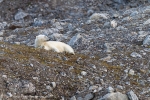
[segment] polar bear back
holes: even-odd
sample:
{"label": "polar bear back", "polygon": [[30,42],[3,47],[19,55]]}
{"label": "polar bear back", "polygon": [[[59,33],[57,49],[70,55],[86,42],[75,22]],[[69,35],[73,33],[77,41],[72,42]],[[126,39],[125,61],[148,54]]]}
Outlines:
{"label": "polar bear back", "polygon": [[42,44],[40,45],[43,46],[45,50],[52,50],[58,52],[66,52],[74,54],[74,49],[73,51],[72,47],[69,46],[69,45],[62,42],[56,41],[47,41]]}

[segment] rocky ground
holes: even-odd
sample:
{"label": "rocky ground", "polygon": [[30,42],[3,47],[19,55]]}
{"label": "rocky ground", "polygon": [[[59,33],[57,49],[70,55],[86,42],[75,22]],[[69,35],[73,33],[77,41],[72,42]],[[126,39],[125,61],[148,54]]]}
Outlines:
{"label": "rocky ground", "polygon": [[[55,100],[150,100],[150,58],[149,56],[150,52],[150,0],[74,0],[4,0],[0,0],[0,75],[0,100]],[[63,53],[56,53],[52,51],[46,51],[42,49],[34,48],[34,43],[35,37],[40,34],[47,35],[52,40],[61,41],[66,43],[73,47],[75,51],[75,55]]]}

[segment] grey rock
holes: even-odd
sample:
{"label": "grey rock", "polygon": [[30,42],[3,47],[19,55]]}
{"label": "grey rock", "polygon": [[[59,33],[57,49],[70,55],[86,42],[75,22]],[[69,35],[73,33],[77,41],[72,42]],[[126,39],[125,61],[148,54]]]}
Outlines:
{"label": "grey rock", "polygon": [[110,22],[105,22],[103,26],[104,27],[109,28],[110,26]]}
{"label": "grey rock", "polygon": [[90,85],[89,90],[94,90],[98,88],[98,86],[96,85],[92,85],[94,86],[91,86]]}
{"label": "grey rock", "polygon": [[146,36],[146,37],[143,42],[143,45],[150,45],[150,35]]}
{"label": "grey rock", "polygon": [[120,85],[117,85],[117,89],[122,90],[124,89],[124,87]]}
{"label": "grey rock", "polygon": [[51,82],[51,87],[54,88],[56,87],[56,82]]}
{"label": "grey rock", "polygon": [[[107,61],[107,62],[112,62],[115,61],[116,59],[113,59],[109,53],[108,56],[106,56],[106,57],[102,58],[100,60]],[[109,50],[109,49],[108,49]],[[107,52],[108,52],[108,51]],[[109,51],[110,52],[110,51]]]}
{"label": "grey rock", "polygon": [[109,93],[102,97],[103,98],[97,99],[100,100],[128,100],[128,99],[127,95],[123,94],[119,92],[115,92],[117,93]]}
{"label": "grey rock", "polygon": [[61,41],[63,37],[63,35],[58,33],[53,33],[50,37],[50,39],[57,41]]}
{"label": "grey rock", "polygon": [[67,74],[65,72],[61,72],[61,76],[65,77]]}
{"label": "grey rock", "polygon": [[8,89],[9,87],[10,92],[15,93],[20,93],[25,94],[30,93],[28,94],[36,92],[35,91],[35,86],[30,82],[26,80],[15,80],[13,81],[8,84]]}
{"label": "grey rock", "polygon": [[126,1],[127,3],[127,0],[113,0],[116,2],[120,4],[125,4]]}
{"label": "grey rock", "polygon": [[123,26],[118,26],[116,29],[119,31],[123,30],[127,30],[128,29]]}
{"label": "grey rock", "polygon": [[17,12],[15,16],[14,15],[15,20],[19,20],[22,19],[28,15],[28,14],[22,11],[18,11],[20,12]]}
{"label": "grey rock", "polygon": [[147,81],[150,82],[150,77],[149,78],[148,76]]}
{"label": "grey rock", "polygon": [[87,72],[83,71],[81,71],[81,75],[85,76],[86,74],[87,76]]}
{"label": "grey rock", "polygon": [[150,19],[147,20],[142,24],[146,25],[150,24]]}
{"label": "grey rock", "polygon": [[140,13],[137,11],[135,11],[131,13],[130,16],[133,17],[134,17]]}
{"label": "grey rock", "polygon": [[95,12],[91,9],[90,8],[87,12],[88,17],[89,16],[93,14]]}
{"label": "grey rock", "polygon": [[137,58],[142,58],[142,57],[139,53],[133,52],[129,55],[132,57]]}
{"label": "grey rock", "polygon": [[0,31],[0,36],[3,36],[4,32],[4,30]]}
{"label": "grey rock", "polygon": [[107,89],[107,92],[110,93],[114,92],[114,90],[110,85]]}
{"label": "grey rock", "polygon": [[129,72],[130,75],[134,75],[134,70],[132,69],[130,69]]}
{"label": "grey rock", "polygon": [[65,29],[62,27],[66,24],[62,22],[56,22],[52,25],[59,30],[63,31],[61,30]]}
{"label": "grey rock", "polygon": [[0,3],[4,1],[2,0],[0,0]]}
{"label": "grey rock", "polygon": [[78,43],[79,39],[83,38],[82,37],[80,34],[76,34],[78,35],[72,37],[70,41],[67,43],[71,46],[73,46]]}
{"label": "grey rock", "polygon": [[75,27],[74,28],[73,24],[69,23],[68,26],[69,31],[72,31]]}
{"label": "grey rock", "polygon": [[14,42],[15,44],[20,45],[22,43],[18,42]]}
{"label": "grey rock", "polygon": [[0,41],[3,41],[5,39],[2,37],[0,37]]}
{"label": "grey rock", "polygon": [[1,75],[3,76],[1,77],[6,79],[7,77],[7,75]]}
{"label": "grey rock", "polygon": [[142,86],[146,86],[145,85],[146,80],[139,80],[139,84]]}
{"label": "grey rock", "polygon": [[17,35],[11,35],[7,37],[6,36],[6,41],[12,40],[12,39],[17,37]]}
{"label": "grey rock", "polygon": [[[147,13],[145,14],[150,13],[150,6],[146,6],[148,7],[144,7],[142,10],[142,13]],[[148,0],[148,1],[149,1],[150,0]]]}
{"label": "grey rock", "polygon": [[48,36],[49,34],[58,33],[59,33],[59,30],[56,28],[49,28],[47,29],[40,30],[36,33],[41,34],[43,34]]}
{"label": "grey rock", "polygon": [[11,97],[13,96],[11,92],[7,92],[7,94],[10,98]]}
{"label": "grey rock", "polygon": [[77,100],[85,100],[81,97],[78,97]]}
{"label": "grey rock", "polygon": [[7,26],[7,22],[4,22],[0,23],[0,30],[2,30]]}
{"label": "grey rock", "polygon": [[44,20],[36,18],[35,17],[33,24],[33,26],[41,26],[45,23]]}
{"label": "grey rock", "polygon": [[117,21],[113,20],[110,22],[110,23],[113,28],[116,28],[117,26]]}
{"label": "grey rock", "polygon": [[69,99],[71,100],[77,100],[75,96],[74,96]]}
{"label": "grey rock", "polygon": [[136,94],[131,90],[131,91],[127,93],[127,95],[129,99],[130,100],[139,100]]}
{"label": "grey rock", "polygon": [[123,16],[127,16],[128,14],[128,16],[132,13],[138,10],[136,8],[132,8],[130,9],[129,9],[125,11],[124,10]]}
{"label": "grey rock", "polygon": [[113,52],[111,51],[115,49],[115,47],[110,43],[105,43],[104,45],[106,53],[107,52],[108,53],[109,52]]}
{"label": "grey rock", "polygon": [[84,100],[89,100],[93,99],[94,95],[91,93],[87,94],[84,98]]}
{"label": "grey rock", "polygon": [[143,31],[139,31],[138,35],[138,39],[137,37],[138,41],[143,41],[145,37],[149,34],[150,34],[149,32]]}

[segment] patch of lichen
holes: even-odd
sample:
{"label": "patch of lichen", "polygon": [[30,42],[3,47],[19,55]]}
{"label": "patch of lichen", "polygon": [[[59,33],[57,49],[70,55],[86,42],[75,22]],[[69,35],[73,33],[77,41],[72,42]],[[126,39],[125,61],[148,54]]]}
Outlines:
{"label": "patch of lichen", "polygon": [[103,61],[102,60],[101,65],[107,67],[108,70],[112,70],[119,71],[121,70],[121,66],[117,65],[113,65],[109,64],[105,61]]}
{"label": "patch of lichen", "polygon": [[19,62],[24,62],[24,63],[29,61],[30,58],[34,58],[39,60],[41,62],[46,62],[48,59],[48,57],[43,57],[40,50],[38,49],[37,51],[35,48],[26,46],[24,45],[7,45],[8,47],[3,49],[4,53],[5,51],[5,56],[8,57],[12,58],[16,61]]}

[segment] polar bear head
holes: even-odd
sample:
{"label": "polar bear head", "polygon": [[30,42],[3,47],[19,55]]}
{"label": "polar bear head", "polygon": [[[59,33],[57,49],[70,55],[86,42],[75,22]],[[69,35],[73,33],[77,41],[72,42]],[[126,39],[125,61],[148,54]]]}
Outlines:
{"label": "polar bear head", "polygon": [[36,35],[36,40],[41,41],[39,42],[44,42],[50,39],[46,36],[44,35],[38,35],[37,37]]}
{"label": "polar bear head", "polygon": [[38,35],[37,37],[36,35],[35,43],[35,47],[40,47],[42,43],[48,41],[49,39],[47,36],[43,35]]}

